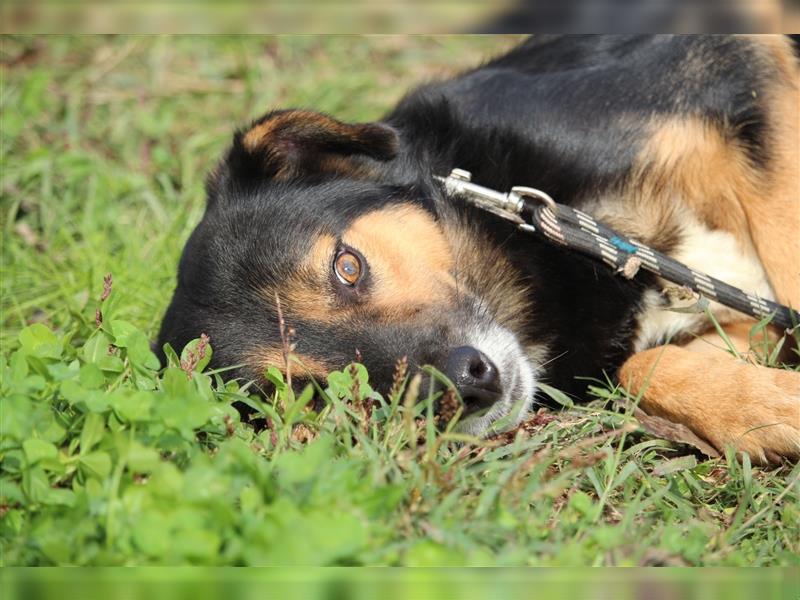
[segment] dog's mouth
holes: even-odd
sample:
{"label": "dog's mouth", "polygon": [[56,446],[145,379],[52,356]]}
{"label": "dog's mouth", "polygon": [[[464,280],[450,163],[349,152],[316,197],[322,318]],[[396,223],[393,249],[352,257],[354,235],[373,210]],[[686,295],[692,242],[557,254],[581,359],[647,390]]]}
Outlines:
{"label": "dog's mouth", "polygon": [[503,399],[503,395],[502,390],[498,387],[497,391],[483,389],[472,386],[466,386],[460,390],[463,403],[463,407],[462,418],[464,418],[475,415],[485,414],[494,404]]}

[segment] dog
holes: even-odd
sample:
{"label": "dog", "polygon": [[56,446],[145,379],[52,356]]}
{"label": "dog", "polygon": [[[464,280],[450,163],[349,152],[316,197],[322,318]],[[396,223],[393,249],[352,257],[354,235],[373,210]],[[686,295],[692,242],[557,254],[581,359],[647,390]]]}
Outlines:
{"label": "dog", "polygon": [[[212,339],[214,367],[237,365],[236,376],[261,381],[268,365],[286,369],[282,326],[295,330],[293,382],[325,376],[359,358],[377,389],[388,389],[397,359],[405,356],[411,366],[433,365],[448,376],[464,401],[463,430],[477,436],[520,423],[535,404],[548,402],[538,386],[543,381],[578,399],[586,397],[586,378],[617,377],[645,411],[684,425],[721,451],[730,444],[759,464],[798,456],[800,449],[800,373],[749,364],[732,356],[704,313],[671,311],[668,283],[646,272],[628,281],[602,264],[518,231],[503,219],[448,196],[438,179],[456,167],[471,171],[475,183],[504,192],[516,185],[531,185],[619,231],[716,278],[796,308],[800,305],[799,65],[791,40],[782,37],[604,36],[536,36],[475,69],[412,89],[381,121],[353,124],[307,109],[275,109],[234,134],[232,144],[207,181],[207,209],[181,254],[175,293],[165,315],[157,344],[179,347],[204,332]],[[712,302],[709,309],[733,346],[746,354],[754,319]],[[761,334],[776,342],[782,333],[765,329]]]}

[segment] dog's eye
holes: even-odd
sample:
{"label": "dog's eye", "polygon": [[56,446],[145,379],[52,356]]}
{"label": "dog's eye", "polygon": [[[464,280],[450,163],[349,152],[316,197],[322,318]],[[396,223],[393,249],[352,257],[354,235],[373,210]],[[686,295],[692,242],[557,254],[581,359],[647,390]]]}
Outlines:
{"label": "dog's eye", "polygon": [[337,255],[334,261],[334,270],[337,277],[342,284],[349,286],[355,286],[361,278],[362,274],[362,263],[360,257],[353,252],[348,250],[342,250]]}

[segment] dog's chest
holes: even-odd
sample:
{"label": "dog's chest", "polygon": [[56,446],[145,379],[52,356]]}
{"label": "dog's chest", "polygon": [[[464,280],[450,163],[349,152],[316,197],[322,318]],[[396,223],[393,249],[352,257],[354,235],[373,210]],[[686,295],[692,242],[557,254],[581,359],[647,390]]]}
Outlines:
{"label": "dog's chest", "polygon": [[[695,270],[709,275],[763,298],[773,300],[774,294],[760,260],[751,245],[742,243],[733,234],[723,231],[710,229],[696,220],[692,219],[684,223],[681,240],[669,255]],[[666,291],[648,290],[644,297],[644,309],[638,317],[638,328],[634,343],[634,350],[638,351],[671,341],[678,342],[693,334],[699,334],[710,327],[707,316],[701,312],[691,312],[691,307],[697,303],[695,299],[681,300],[676,298],[678,285],[659,279],[659,285]],[[718,322],[722,324],[741,319],[743,314],[715,302],[710,302],[709,308]]]}

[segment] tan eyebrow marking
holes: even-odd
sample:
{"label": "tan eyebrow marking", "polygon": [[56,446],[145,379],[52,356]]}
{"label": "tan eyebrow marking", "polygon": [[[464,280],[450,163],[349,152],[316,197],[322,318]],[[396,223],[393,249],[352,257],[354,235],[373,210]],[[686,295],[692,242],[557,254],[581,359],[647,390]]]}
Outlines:
{"label": "tan eyebrow marking", "polygon": [[[369,294],[358,310],[366,310],[378,320],[399,320],[432,305],[446,305],[453,302],[455,282],[451,272],[453,261],[450,244],[431,215],[422,209],[405,203],[372,211],[357,218],[342,235],[342,242],[360,252],[366,259],[371,279]],[[323,234],[313,243],[304,260],[293,277],[279,286],[278,292],[286,315],[331,325],[340,324],[351,316],[352,310],[330,294],[330,272],[337,241],[331,234]],[[264,288],[261,295],[268,301],[274,303],[275,289]]]}
{"label": "tan eyebrow marking", "polygon": [[[327,362],[302,353],[292,352],[290,356],[290,365],[293,376],[309,375],[318,380],[324,381],[329,373],[335,368]],[[282,347],[264,347],[253,351],[245,357],[245,362],[261,374],[271,366],[278,368],[282,373],[286,374],[286,364]]]}
{"label": "tan eyebrow marking", "polygon": [[[323,234],[314,243],[293,277],[280,285],[278,291],[284,310],[290,315],[297,315],[304,320],[315,321],[328,324],[335,324],[343,318],[335,309],[335,299],[329,296],[329,273],[337,242],[333,235]],[[274,290],[264,290],[263,294],[274,304]]]}
{"label": "tan eyebrow marking", "polygon": [[405,203],[372,211],[356,219],[342,236],[342,241],[362,253],[368,262],[373,284],[368,305],[388,318],[399,318],[430,305],[445,305],[451,302],[455,285],[452,274],[453,258],[450,244],[431,215],[424,209]]}

